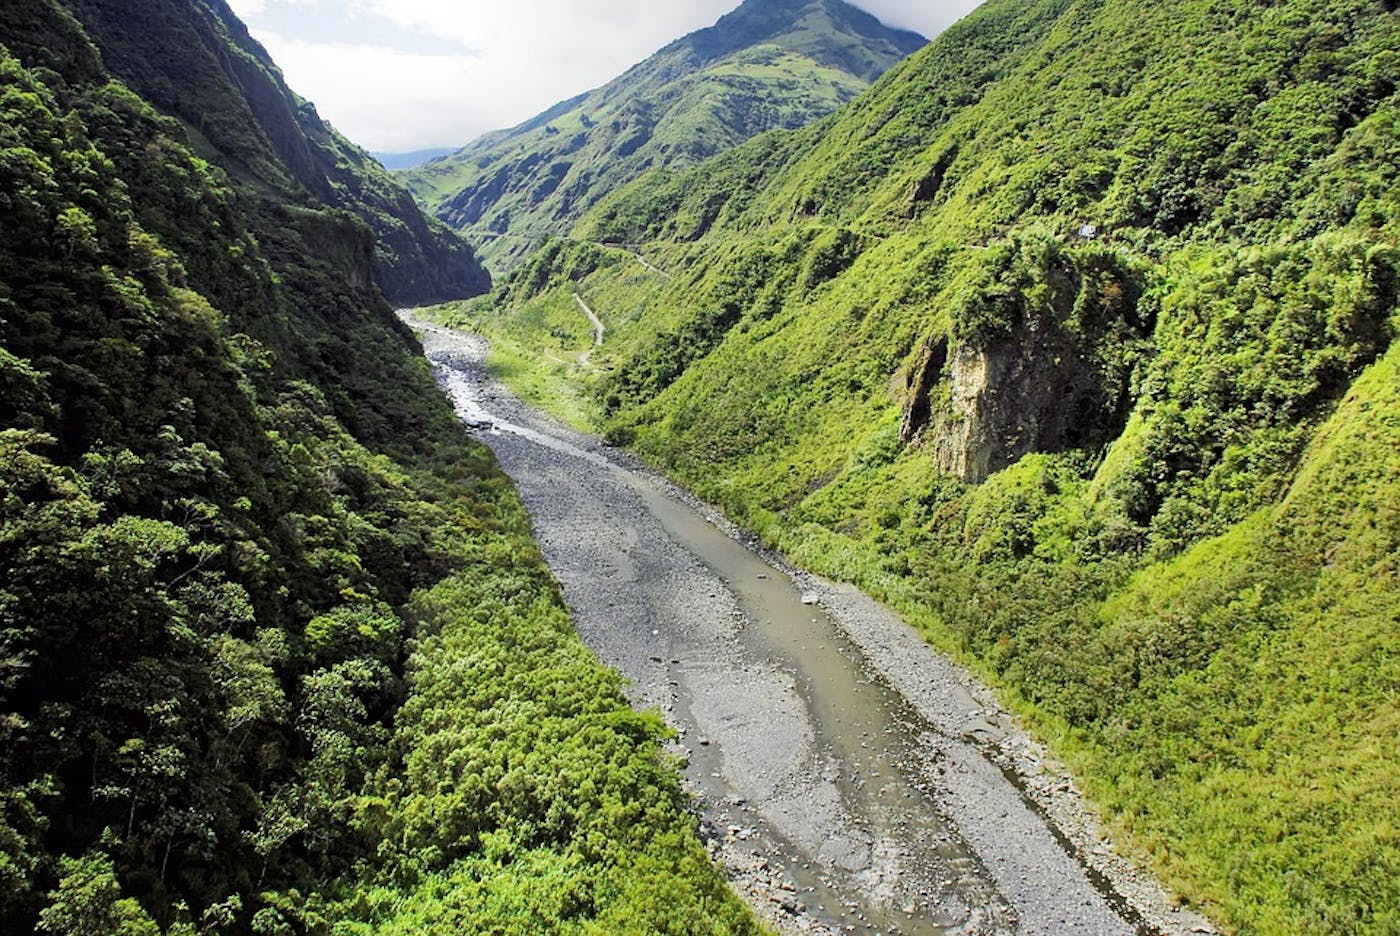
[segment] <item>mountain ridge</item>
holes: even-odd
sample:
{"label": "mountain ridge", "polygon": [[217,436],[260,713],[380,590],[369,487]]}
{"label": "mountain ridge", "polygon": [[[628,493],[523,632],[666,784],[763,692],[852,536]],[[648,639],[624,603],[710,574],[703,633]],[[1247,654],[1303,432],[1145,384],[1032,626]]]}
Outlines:
{"label": "mountain ridge", "polygon": [[926,41],[915,33],[889,29],[869,14],[836,0],[749,0],[712,26],[681,37],[599,88],[564,101],[512,129],[490,132],[452,155],[400,175],[423,204],[459,230],[485,229],[504,237],[483,243],[482,253],[508,265],[527,253],[530,241],[545,233],[561,233],[604,192],[659,164],[690,165],[770,128],[802,126],[855,96],[875,76]]}
{"label": "mountain ridge", "polygon": [[369,154],[385,168],[391,171],[406,170],[413,169],[435,159],[451,154],[456,149],[448,147],[434,147],[417,150],[393,152],[383,151],[373,151]]}
{"label": "mountain ridge", "polygon": [[440,223],[420,211],[408,193],[362,149],[349,142],[321,119],[314,106],[289,90],[272,59],[223,0],[182,3],[171,0],[81,0],[71,5],[76,15],[101,45],[106,65],[144,97],[185,124],[196,150],[256,190],[265,190],[291,200],[348,209],[375,232],[374,279],[393,304],[409,305],[479,294],[491,284],[469,246]]}

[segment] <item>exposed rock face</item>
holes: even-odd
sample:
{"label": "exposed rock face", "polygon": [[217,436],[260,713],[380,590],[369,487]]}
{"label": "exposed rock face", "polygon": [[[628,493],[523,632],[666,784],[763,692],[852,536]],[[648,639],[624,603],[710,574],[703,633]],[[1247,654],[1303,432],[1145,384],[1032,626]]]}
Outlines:
{"label": "exposed rock face", "polygon": [[914,183],[910,198],[911,205],[909,214],[912,218],[914,206],[934,201],[942,189],[948,172],[959,153],[955,146],[941,154],[933,166],[925,176]]}
{"label": "exposed rock face", "polygon": [[901,436],[906,443],[922,444],[938,469],[970,483],[978,483],[1030,453],[1062,451],[1111,437],[1112,426],[1122,426],[1121,382],[1086,360],[1068,334],[1040,318],[1031,318],[1010,340],[998,342],[983,351],[967,345],[950,348],[946,340],[931,342],[910,374]]}
{"label": "exposed rock face", "polygon": [[929,340],[921,353],[918,364],[908,371],[901,429],[901,443],[908,446],[929,422],[933,404],[932,396],[934,389],[945,377],[944,373],[948,357],[948,340],[943,337]]}
{"label": "exposed rock face", "polygon": [[[408,191],[392,179],[380,165],[323,121],[312,106],[288,88],[275,64],[223,0],[70,0],[69,5],[100,48],[107,68],[157,108],[184,123],[196,150],[223,168],[248,195],[276,203],[345,210],[370,227],[376,239],[370,254],[373,281],[394,305],[416,305],[477,295],[490,289],[490,279],[468,244],[436,219],[425,216]],[[343,253],[360,250],[359,234],[352,231]]]}

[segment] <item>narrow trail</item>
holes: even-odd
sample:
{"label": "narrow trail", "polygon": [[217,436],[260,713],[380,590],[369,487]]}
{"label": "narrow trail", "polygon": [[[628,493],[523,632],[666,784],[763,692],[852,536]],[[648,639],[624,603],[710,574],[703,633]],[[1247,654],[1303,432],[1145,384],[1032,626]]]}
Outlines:
{"label": "narrow trail", "polygon": [[667,280],[671,279],[671,275],[647,261],[638,250],[625,246],[620,249],[632,256],[639,264],[649,271]]}
{"label": "narrow trail", "polygon": [[594,329],[594,344],[597,348],[602,345],[605,337],[606,330],[604,324],[580,294],[575,293],[574,298],[577,304],[589,320]]}
{"label": "narrow trail", "polygon": [[602,346],[606,332],[604,324],[582,297],[579,293],[574,293],[573,298],[580,309],[586,316],[594,328],[594,346],[581,354],[578,360],[579,364],[586,367],[590,365],[594,350]]}
{"label": "narrow trail", "polygon": [[937,653],[889,611],[856,590],[791,569],[755,549],[673,485],[598,441],[547,421],[493,382],[484,370],[485,341],[413,321],[438,378],[462,417],[494,451],[524,498],[549,565],[559,580],[581,636],[596,655],[626,675],[634,704],[660,709],[679,734],[687,782],[701,805],[701,834],[741,894],[782,933],[1143,936],[1211,931],[1203,918],[1173,909],[1157,884],[1130,871],[1102,847],[1070,784],[971,677]]}

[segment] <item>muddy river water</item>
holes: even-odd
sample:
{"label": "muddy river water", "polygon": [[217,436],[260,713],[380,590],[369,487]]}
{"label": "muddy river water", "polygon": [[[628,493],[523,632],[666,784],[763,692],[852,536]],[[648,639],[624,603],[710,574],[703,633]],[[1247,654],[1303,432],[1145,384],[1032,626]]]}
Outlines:
{"label": "muddy river water", "polygon": [[701,807],[701,832],[743,896],[782,932],[926,934],[1056,933],[1107,934],[1209,931],[1149,887],[1129,902],[1026,792],[1025,782],[990,753],[1019,734],[986,693],[878,605],[858,592],[783,567],[750,546],[666,481],[613,450],[542,418],[491,381],[485,374],[483,341],[415,322],[431,364],[464,421],[493,449],[530,509],[538,537],[585,641],[600,658],[624,673],[634,704],[658,708],[677,731],[688,782]]}

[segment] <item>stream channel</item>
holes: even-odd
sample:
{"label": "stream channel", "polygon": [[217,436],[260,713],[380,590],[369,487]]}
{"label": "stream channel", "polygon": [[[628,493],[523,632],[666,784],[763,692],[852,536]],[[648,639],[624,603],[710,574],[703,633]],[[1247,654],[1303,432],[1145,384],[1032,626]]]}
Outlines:
{"label": "stream channel", "polygon": [[687,783],[699,803],[701,837],[727,869],[735,889],[776,928],[786,933],[987,934],[997,933],[1150,934],[1178,929],[1150,924],[1089,864],[1028,794],[1017,772],[996,764],[988,746],[1021,736],[984,691],[882,607],[860,593],[783,566],[753,547],[664,479],[623,454],[539,416],[486,376],[485,341],[407,318],[462,420],[496,455],[530,510],[541,545],[588,647],[626,677],[633,704],[659,709],[678,733]]}

